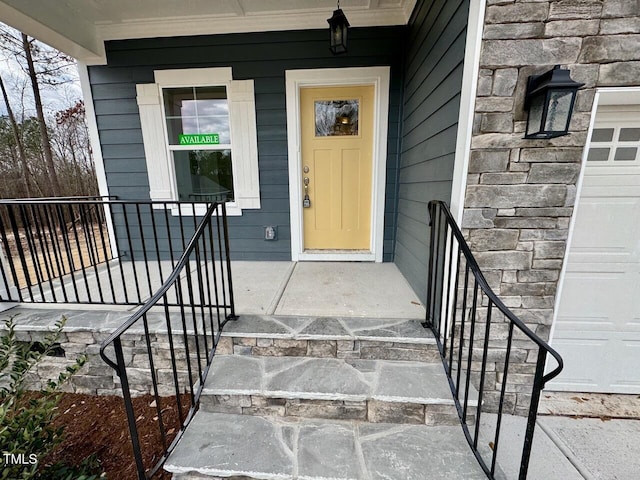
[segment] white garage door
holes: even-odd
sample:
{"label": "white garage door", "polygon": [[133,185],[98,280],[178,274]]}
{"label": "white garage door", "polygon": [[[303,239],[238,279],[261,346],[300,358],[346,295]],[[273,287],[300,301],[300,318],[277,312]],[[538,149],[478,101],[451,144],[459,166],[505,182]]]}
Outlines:
{"label": "white garage door", "polygon": [[552,342],[565,359],[565,371],[548,387],[557,390],[622,393],[640,393],[640,112],[628,107],[612,110],[603,112],[599,110],[589,150],[582,190],[580,197]]}

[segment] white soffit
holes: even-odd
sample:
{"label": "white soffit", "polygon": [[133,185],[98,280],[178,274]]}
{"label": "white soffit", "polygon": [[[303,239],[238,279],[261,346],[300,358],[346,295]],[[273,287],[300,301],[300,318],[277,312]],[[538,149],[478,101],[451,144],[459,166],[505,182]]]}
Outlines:
{"label": "white soffit", "polygon": [[[0,20],[87,63],[105,63],[104,40],[268,31],[328,28],[327,20],[336,6],[336,0],[135,0],[0,0]],[[341,6],[353,27],[399,25],[407,24],[417,0],[343,0]]]}

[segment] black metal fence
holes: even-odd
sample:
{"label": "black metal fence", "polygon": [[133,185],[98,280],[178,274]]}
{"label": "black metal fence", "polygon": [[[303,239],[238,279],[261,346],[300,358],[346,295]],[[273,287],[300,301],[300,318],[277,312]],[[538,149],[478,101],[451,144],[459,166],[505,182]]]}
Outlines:
{"label": "black metal fence", "polygon": [[[544,341],[530,328],[507,308],[491,289],[445,203],[433,200],[429,205],[431,233],[427,302],[427,320],[425,325],[432,329],[436,338],[465,436],[481,466],[489,478],[494,479],[498,468],[498,458],[508,461],[500,449],[502,437],[509,436],[511,452],[519,440],[522,444],[517,476],[521,480],[526,480],[540,396],[546,383],[560,373],[563,363],[561,357]],[[550,355],[558,365],[545,374],[545,366]],[[525,416],[526,421],[518,422],[517,415]]]}
{"label": "black metal fence", "polygon": [[[216,203],[210,206],[165,282],[135,314],[103,342],[100,353],[103,359],[116,371],[121,383],[134,453],[137,475],[140,480],[150,478],[160,469],[194,415],[223,326],[227,321],[236,319],[234,308],[225,205]],[[130,379],[132,375],[136,376],[136,386],[144,382],[140,378],[148,378],[156,410],[155,432],[151,432],[162,448],[162,454],[153,456],[143,449],[150,446],[141,443],[136,421],[141,413],[136,410]],[[172,418],[166,413],[171,410],[178,413]]]}
{"label": "black metal fence", "polygon": [[[185,249],[198,224],[198,219],[207,208],[203,204],[183,202],[121,201],[111,197],[71,197],[63,198],[0,200],[0,256],[5,258],[0,263],[0,301],[28,303],[58,303],[140,305],[158,289],[176,265],[176,260]],[[178,306],[176,296],[167,297],[170,306]],[[204,263],[214,258],[203,258]]]}

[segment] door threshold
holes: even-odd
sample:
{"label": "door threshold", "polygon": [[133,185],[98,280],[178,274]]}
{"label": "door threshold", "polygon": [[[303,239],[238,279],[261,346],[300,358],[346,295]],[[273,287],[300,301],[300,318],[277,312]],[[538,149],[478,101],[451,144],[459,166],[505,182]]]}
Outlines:
{"label": "door threshold", "polygon": [[298,259],[300,261],[352,261],[375,262],[375,254],[368,250],[341,250],[309,249],[299,254]]}

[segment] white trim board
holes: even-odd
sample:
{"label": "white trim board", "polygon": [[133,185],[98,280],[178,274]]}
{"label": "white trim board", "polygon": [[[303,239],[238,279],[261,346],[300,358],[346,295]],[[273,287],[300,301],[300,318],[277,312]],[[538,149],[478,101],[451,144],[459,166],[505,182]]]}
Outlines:
{"label": "white trim board", "polygon": [[[382,262],[383,256],[385,187],[386,176],[388,117],[390,74],[390,66],[382,67],[366,67],[296,70],[286,70],[286,93],[289,185],[290,197],[291,248],[292,261],[306,260],[347,261],[369,261]],[[358,253],[332,254],[304,253],[303,248],[303,237],[300,132],[300,88],[307,86],[323,86],[366,85],[374,85],[375,94],[374,117],[373,171],[371,226],[371,252],[363,254]]]}
{"label": "white trim board", "polygon": [[[78,60],[77,65],[81,89],[85,107],[85,115],[89,136],[99,193],[102,196],[108,196],[109,192],[101,146],[97,122],[88,70],[86,63]],[[118,257],[117,245],[112,218],[109,207],[105,206],[105,215],[110,244],[113,258]]]}
{"label": "white trim board", "polygon": [[486,4],[486,0],[471,0],[467,25],[467,31],[460,106],[455,154],[451,196],[450,201],[450,209],[455,220],[461,225],[463,216],[472,134],[479,71],[480,67],[480,56]]}

